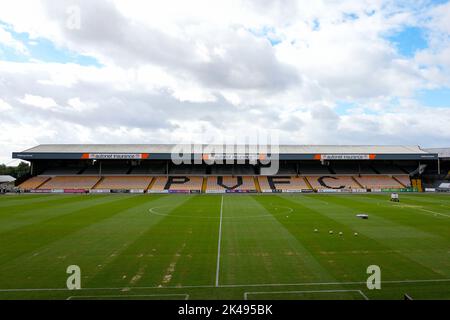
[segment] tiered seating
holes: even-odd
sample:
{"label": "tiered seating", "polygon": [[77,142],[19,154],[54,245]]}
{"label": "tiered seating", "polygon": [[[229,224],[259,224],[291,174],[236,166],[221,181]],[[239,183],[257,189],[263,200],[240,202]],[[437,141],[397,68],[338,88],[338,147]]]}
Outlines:
{"label": "tiered seating", "polygon": [[[246,176],[240,177],[235,177],[225,176],[223,177],[210,177],[208,178],[206,191],[218,192],[222,192],[227,190],[234,191],[252,191],[256,190],[256,188],[253,177]],[[242,185],[237,186],[240,179],[242,179]],[[222,179],[222,184],[225,186],[219,185],[220,179]]]}
{"label": "tiered seating", "polygon": [[41,176],[36,176],[27,180],[21,184],[20,184],[19,188],[23,190],[29,190],[36,189],[42,184],[49,179],[49,177]]}
{"label": "tiered seating", "polygon": [[[191,177],[155,177],[155,181],[152,186],[151,191],[177,190],[182,191],[201,191],[203,181],[203,177],[195,177],[189,176]],[[182,181],[187,180],[186,183]]]}
{"label": "tiered seating", "polygon": [[151,177],[137,176],[108,176],[103,179],[99,184],[95,186],[95,189],[125,190],[140,189],[144,190],[148,187],[152,179]]}
{"label": "tiered seating", "polygon": [[[275,190],[290,191],[298,191],[310,189],[306,183],[303,177],[287,176],[281,176],[272,178],[266,177],[258,177],[258,181],[260,185],[260,187],[263,192],[272,190],[271,185],[270,187],[269,179],[273,179]],[[288,184],[280,183],[280,182],[288,181]]]}
{"label": "tiered seating", "polygon": [[357,189],[361,188],[352,178],[351,176],[339,176],[310,176],[306,177],[313,188],[317,190],[328,189]]}
{"label": "tiered seating", "polygon": [[365,176],[355,177],[356,179],[364,188],[369,189],[373,189],[394,188],[403,188],[403,186],[390,176],[376,175],[378,176]]}
{"label": "tiered seating", "polygon": [[39,189],[92,189],[95,185],[101,178],[97,176],[58,176],[60,177],[55,177],[43,184]]}
{"label": "tiered seating", "polygon": [[401,183],[406,187],[410,187],[411,185],[411,181],[408,175],[395,175],[394,177]]}

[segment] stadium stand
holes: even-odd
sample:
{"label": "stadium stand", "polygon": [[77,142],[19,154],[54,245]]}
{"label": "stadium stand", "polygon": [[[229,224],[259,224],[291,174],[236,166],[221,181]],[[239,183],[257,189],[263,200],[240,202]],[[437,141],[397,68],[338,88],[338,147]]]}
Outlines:
{"label": "stadium stand", "polygon": [[[227,154],[226,158],[230,163],[221,164],[222,157],[219,153],[205,153],[201,155],[205,161],[201,164],[173,164],[171,156],[174,145],[157,144],[153,145],[41,145],[21,152],[13,153],[13,158],[31,161],[30,179],[20,184],[19,188],[26,191],[37,189],[44,191],[71,189],[113,190],[120,192],[129,192],[128,190],[147,190],[151,192],[225,192],[238,192],[263,191],[267,192],[312,191],[325,191],[329,189],[361,192],[367,189],[374,191],[385,189],[396,189],[400,191],[415,191],[425,189],[435,188],[435,181],[445,179],[450,166],[450,150],[446,153],[435,153],[424,150],[417,146],[320,146],[284,145],[278,146],[279,168],[277,176],[266,176],[268,165],[265,161],[271,153],[260,153],[257,158],[252,154]],[[211,155],[220,161],[212,165],[206,160],[211,160]],[[207,147],[210,152],[213,148]]]}
{"label": "stadium stand", "polygon": [[107,176],[102,179],[95,187],[95,189],[123,190],[134,190],[132,189],[141,190],[146,190],[152,181],[152,177],[138,176]]}
{"label": "stadium stand", "polygon": [[234,177],[224,176],[218,176],[214,177],[208,177],[207,182],[206,192],[212,192],[235,191],[253,191],[257,190],[253,177],[247,176],[238,176]]}
{"label": "stadium stand", "polygon": [[273,190],[292,191],[310,190],[310,188],[303,177],[289,176],[264,177],[263,177],[261,176],[257,178],[262,192],[268,192]]}
{"label": "stadium stand", "polygon": [[46,176],[34,176],[36,177],[32,177],[21,184],[19,186],[20,189],[25,190],[32,190],[36,189],[46,182],[46,181],[50,180],[50,177]]}
{"label": "stadium stand", "polygon": [[331,189],[345,189],[349,190],[354,189],[359,189],[362,187],[350,176],[335,176],[330,175],[326,176],[307,176],[306,178],[309,182],[312,187],[316,190]]}
{"label": "stadium stand", "polygon": [[201,191],[202,187],[203,179],[202,177],[192,176],[185,177],[156,177],[154,182],[150,190],[154,192],[161,191],[159,192],[166,191]]}
{"label": "stadium stand", "polygon": [[368,189],[399,188],[403,188],[403,187],[400,183],[390,176],[376,175],[378,176],[361,176],[355,177],[355,178],[360,185],[364,188]]}
{"label": "stadium stand", "polygon": [[97,176],[58,176],[52,178],[39,187],[39,189],[83,189],[88,190],[93,188],[98,183],[101,178]]}
{"label": "stadium stand", "polygon": [[411,185],[411,180],[409,176],[407,175],[396,175],[392,177],[397,180],[399,182],[404,186],[406,187],[410,187]]}

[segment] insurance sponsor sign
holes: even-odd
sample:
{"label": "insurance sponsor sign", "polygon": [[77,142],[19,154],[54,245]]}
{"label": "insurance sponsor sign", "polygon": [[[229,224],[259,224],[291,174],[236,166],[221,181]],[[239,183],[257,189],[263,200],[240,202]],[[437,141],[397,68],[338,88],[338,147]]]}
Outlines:
{"label": "insurance sponsor sign", "polygon": [[315,156],[316,159],[325,160],[372,160],[376,158],[376,154],[319,154]]}
{"label": "insurance sponsor sign", "polygon": [[223,161],[248,160],[253,161],[262,160],[266,160],[267,156],[268,155],[262,154],[203,154],[202,156],[203,160],[208,161]]}
{"label": "insurance sponsor sign", "polygon": [[149,153],[84,153],[82,157],[84,159],[95,159],[99,160],[103,159],[112,160],[117,160],[124,159],[122,160],[146,159],[149,157]]}

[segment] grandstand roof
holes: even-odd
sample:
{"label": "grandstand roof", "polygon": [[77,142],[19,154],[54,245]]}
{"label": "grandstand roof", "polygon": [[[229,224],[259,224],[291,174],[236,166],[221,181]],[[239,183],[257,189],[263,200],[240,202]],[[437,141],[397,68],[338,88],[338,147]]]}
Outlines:
{"label": "grandstand roof", "polygon": [[172,152],[190,153],[194,157],[201,155],[211,155],[219,153],[228,154],[240,154],[257,153],[261,155],[278,153],[281,160],[315,160],[319,159],[332,160],[357,160],[370,159],[391,160],[422,159],[437,159],[437,154],[428,152],[418,146],[368,145],[279,145],[278,150],[273,147],[265,150],[256,146],[228,145],[199,145],[151,144],[42,144],[24,151],[13,153],[13,158],[26,160],[45,159],[141,159],[170,160]]}
{"label": "grandstand roof", "polygon": [[439,158],[448,159],[450,159],[450,148],[426,148],[428,149],[423,149],[430,153],[437,153]]}
{"label": "grandstand roof", "polygon": [[7,183],[12,182],[16,180],[14,177],[7,175],[0,175],[0,183]]}
{"label": "grandstand roof", "polygon": [[[113,153],[171,153],[176,144],[43,144],[23,151],[23,153]],[[392,146],[388,145],[384,146],[370,145],[279,145],[279,153],[296,154],[335,153],[344,154],[369,153],[378,154],[423,154],[430,153],[417,146]],[[203,145],[204,147],[209,146],[215,147],[220,145]],[[181,145],[184,146],[191,146],[189,145]]]}

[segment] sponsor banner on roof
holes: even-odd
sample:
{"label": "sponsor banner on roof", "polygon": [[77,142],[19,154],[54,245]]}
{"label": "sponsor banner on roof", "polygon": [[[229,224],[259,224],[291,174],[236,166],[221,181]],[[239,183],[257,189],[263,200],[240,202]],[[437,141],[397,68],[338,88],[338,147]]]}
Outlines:
{"label": "sponsor banner on roof", "polygon": [[148,153],[84,153],[82,157],[84,159],[117,159],[132,159],[130,160],[137,159],[146,159],[150,156],[149,155]]}
{"label": "sponsor banner on roof", "polygon": [[376,158],[376,154],[316,154],[314,159],[321,160],[372,160]]}
{"label": "sponsor banner on roof", "polygon": [[267,155],[263,154],[203,154],[202,157],[203,160],[208,161],[206,160],[213,161],[234,160],[249,160],[254,161],[258,160],[262,161],[267,159]]}

